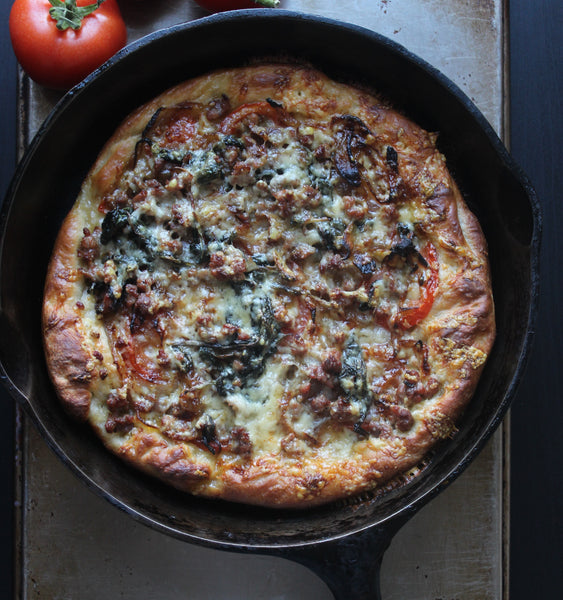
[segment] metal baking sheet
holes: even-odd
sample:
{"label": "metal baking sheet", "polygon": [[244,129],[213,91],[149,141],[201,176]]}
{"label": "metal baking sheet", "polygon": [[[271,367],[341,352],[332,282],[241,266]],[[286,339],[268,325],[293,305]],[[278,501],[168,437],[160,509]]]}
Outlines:
{"label": "metal baking sheet", "polygon": [[[152,530],[134,520],[94,494],[60,463],[27,419],[19,413],[17,465],[18,473],[17,508],[17,566],[16,597],[25,600],[97,600],[101,598],[186,600],[293,600],[304,599],[329,600],[332,596],[325,584],[308,570],[284,559],[229,553],[190,545]],[[384,600],[507,600],[507,519],[506,442],[509,428],[505,423],[466,472],[443,493],[423,509],[398,533],[384,557],[382,569],[382,593]],[[504,0],[401,0],[281,0],[281,9],[296,10],[354,23],[386,35],[433,64],[453,80],[470,96],[501,136],[505,133],[505,82],[506,8]],[[189,0],[119,0],[129,31],[130,41],[159,28],[205,16],[206,12]],[[23,75],[20,84],[20,148],[24,148],[61,95],[36,86]]]}

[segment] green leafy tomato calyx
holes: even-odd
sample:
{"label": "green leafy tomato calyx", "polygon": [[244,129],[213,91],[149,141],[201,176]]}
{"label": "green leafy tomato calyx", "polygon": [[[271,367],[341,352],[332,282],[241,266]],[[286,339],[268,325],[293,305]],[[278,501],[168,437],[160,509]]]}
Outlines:
{"label": "green leafy tomato calyx", "polygon": [[77,6],[76,0],[48,0],[52,6],[49,11],[50,17],[55,20],[57,29],[64,31],[70,28],[77,30],[81,28],[83,19],[87,16],[91,14],[100,7],[104,0],[99,0],[92,4],[84,6]]}

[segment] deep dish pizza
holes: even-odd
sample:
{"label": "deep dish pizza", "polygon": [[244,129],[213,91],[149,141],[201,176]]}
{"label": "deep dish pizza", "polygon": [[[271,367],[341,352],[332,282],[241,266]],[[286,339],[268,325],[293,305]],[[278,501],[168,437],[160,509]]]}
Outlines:
{"label": "deep dish pizza", "polygon": [[426,132],[369,92],[331,80],[312,68],[282,64],[264,64],[211,73],[173,88],[131,114],[107,143],[85,181],[57,239],[46,282],[43,322],[47,363],[57,392],[70,414],[92,425],[107,447],[129,463],[192,494],[275,507],[306,507],[377,488],[416,466],[437,441],[453,436],[460,414],[471,397],[494,340],[494,313],[485,240],[475,217],[469,211],[436,146],[436,135]]}

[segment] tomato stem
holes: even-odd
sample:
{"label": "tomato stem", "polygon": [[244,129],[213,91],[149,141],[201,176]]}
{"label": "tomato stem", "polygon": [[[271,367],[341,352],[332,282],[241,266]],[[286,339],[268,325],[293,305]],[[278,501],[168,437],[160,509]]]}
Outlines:
{"label": "tomato stem", "polygon": [[256,4],[260,4],[266,7],[273,8],[277,7],[279,3],[279,0],[253,0]]}
{"label": "tomato stem", "polygon": [[76,0],[49,0],[52,7],[49,11],[50,17],[55,20],[57,29],[64,31],[70,28],[77,31],[81,27],[83,18],[91,14],[100,7],[104,0],[98,0],[94,3],[86,6],[76,6]]}

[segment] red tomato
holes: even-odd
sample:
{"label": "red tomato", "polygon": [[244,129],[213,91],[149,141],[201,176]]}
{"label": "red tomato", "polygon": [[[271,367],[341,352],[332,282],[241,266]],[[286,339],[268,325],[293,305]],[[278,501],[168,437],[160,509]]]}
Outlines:
{"label": "red tomato", "polygon": [[68,89],[79,82],[103,63],[124,46],[127,40],[127,30],[116,0],[105,0],[92,12],[78,21],[79,29],[68,28],[64,30],[57,29],[57,21],[49,15],[49,10],[55,5],[73,4],[82,7],[93,4],[93,0],[57,0],[15,0],[11,10],[9,21],[10,36],[16,57],[24,70],[33,80],[42,85],[58,89]]}
{"label": "red tomato", "polygon": [[249,0],[194,0],[202,7],[212,12],[218,12],[238,9],[268,7],[273,8],[279,4],[279,0],[255,0],[257,1]]}
{"label": "red tomato", "polygon": [[439,269],[437,252],[433,245],[429,242],[423,250],[422,255],[428,264],[429,270],[429,274],[425,282],[421,287],[420,292],[420,297],[418,306],[408,307],[396,317],[395,324],[404,329],[409,329],[415,326],[428,315],[434,303],[435,295],[439,282]]}

